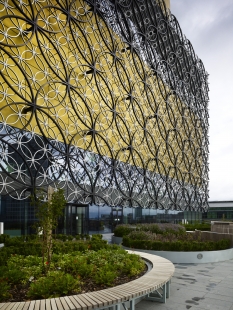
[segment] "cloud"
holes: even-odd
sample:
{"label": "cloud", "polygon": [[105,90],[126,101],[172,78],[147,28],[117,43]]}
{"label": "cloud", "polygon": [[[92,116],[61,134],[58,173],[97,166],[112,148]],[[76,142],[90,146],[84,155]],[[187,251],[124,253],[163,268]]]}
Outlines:
{"label": "cloud", "polygon": [[209,121],[210,125],[210,129],[209,133],[210,137],[210,200],[233,200],[233,81],[232,77],[233,67],[233,5],[232,0],[194,0],[171,0],[171,10],[180,24],[182,31],[191,42],[198,57],[201,58],[207,71],[210,75],[209,78],[210,88],[209,97],[210,95],[209,111],[210,117]]}

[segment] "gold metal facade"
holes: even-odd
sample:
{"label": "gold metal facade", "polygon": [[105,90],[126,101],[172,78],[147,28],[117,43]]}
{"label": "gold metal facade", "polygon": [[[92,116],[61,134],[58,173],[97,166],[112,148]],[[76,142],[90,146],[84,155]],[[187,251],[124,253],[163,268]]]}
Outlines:
{"label": "gold metal facade", "polygon": [[146,208],[202,210],[207,207],[208,195],[208,113],[207,109],[208,97],[207,75],[201,61],[196,56],[189,41],[184,37],[174,16],[168,13],[163,1],[109,1],[55,0],[19,1],[0,1],[0,140],[1,169],[0,176],[0,191],[17,199],[26,199],[34,188],[63,187],[69,201],[102,205],[142,207]]}

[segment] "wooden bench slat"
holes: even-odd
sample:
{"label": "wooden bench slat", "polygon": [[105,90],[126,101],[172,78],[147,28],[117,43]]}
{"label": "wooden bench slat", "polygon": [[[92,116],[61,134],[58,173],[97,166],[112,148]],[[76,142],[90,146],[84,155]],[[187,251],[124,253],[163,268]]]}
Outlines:
{"label": "wooden bench slat", "polygon": [[28,310],[34,310],[35,304],[35,302],[37,301],[33,300],[29,302],[29,306]]}
{"label": "wooden bench slat", "polygon": [[69,299],[74,305],[76,310],[77,309],[82,309],[86,310],[87,308],[85,304],[84,303],[82,308],[82,306],[75,298],[75,296],[70,296],[65,298],[69,298]]}
{"label": "wooden bench slat", "polygon": [[101,306],[99,305],[103,306],[104,304],[100,301],[96,299],[95,298],[88,295],[88,293],[84,293],[83,295],[82,293],[83,300],[85,303],[84,299],[88,302],[89,302],[91,306]]}
{"label": "wooden bench slat", "polygon": [[75,305],[72,303],[68,296],[64,296],[63,298],[66,302],[70,310],[72,310],[76,309]]}
{"label": "wooden bench slat", "polygon": [[110,303],[104,298],[101,299],[98,295],[97,297],[96,292],[89,292],[91,293],[86,293],[85,295],[93,300],[96,305],[97,302],[98,306],[106,306]]}
{"label": "wooden bench slat", "polygon": [[115,302],[120,302],[121,300],[122,299],[118,297],[120,296],[116,297],[117,296],[109,293],[108,292],[107,290],[105,291],[102,290],[100,291],[95,292],[98,293],[99,296],[103,298],[104,298],[110,302],[112,301]]}
{"label": "wooden bench slat", "polygon": [[15,310],[18,309],[18,308],[20,304],[20,302],[16,302],[15,304],[11,309],[11,310]]}
{"label": "wooden bench slat", "polygon": [[113,298],[117,298],[118,303],[119,301],[123,301],[124,299],[124,294],[123,292],[119,292],[111,291],[106,290],[106,291],[105,293],[109,295],[115,297]]}
{"label": "wooden bench slat", "polygon": [[7,310],[5,309],[9,310],[13,307],[15,303],[13,303],[7,302],[9,303],[4,303],[2,307],[1,306],[1,310]]}
{"label": "wooden bench slat", "polygon": [[42,299],[40,304],[41,308],[42,309],[46,309],[46,306],[45,299]]}
{"label": "wooden bench slat", "polygon": [[25,302],[19,302],[19,306],[18,306],[17,310],[22,310],[24,307]]}
{"label": "wooden bench slat", "polygon": [[46,310],[51,310],[51,304],[50,299],[46,299],[45,302],[45,304]]}
{"label": "wooden bench slat", "polygon": [[125,299],[125,293],[123,292],[114,292],[109,290],[111,289],[104,289],[106,290],[101,290],[101,293],[102,291],[105,295],[106,294],[110,296],[114,296],[112,297],[117,298],[117,300],[118,302],[126,300]]}
{"label": "wooden bench slat", "polygon": [[[50,298],[51,310],[57,310],[57,306],[55,300],[55,298],[52,298],[51,300]],[[59,310],[59,309],[58,308],[58,310]]]}
{"label": "wooden bench slat", "polygon": [[59,298],[63,306],[63,309],[66,310],[70,310],[70,308],[66,301],[64,297],[61,297]]}
{"label": "wooden bench slat", "polygon": [[131,298],[134,298],[139,297],[138,291],[135,292],[133,289],[131,290],[128,288],[118,288],[114,290],[111,291],[118,293],[116,292],[120,292],[124,293],[125,298],[123,299],[127,300]]}
{"label": "wooden bench slat", "polygon": [[41,300],[36,300],[34,308],[34,310],[40,310],[41,304]]}
{"label": "wooden bench slat", "polygon": [[26,302],[24,304],[23,310],[28,310],[30,305],[30,301]]}
{"label": "wooden bench slat", "polygon": [[83,294],[79,295],[75,296],[74,294],[74,298],[78,300],[77,301],[87,307],[85,308],[87,309],[92,309],[92,304],[89,302],[84,298],[83,299]]}
{"label": "wooden bench slat", "polygon": [[64,310],[63,305],[61,302],[60,298],[54,298],[55,304],[56,302],[57,308],[59,310]]}

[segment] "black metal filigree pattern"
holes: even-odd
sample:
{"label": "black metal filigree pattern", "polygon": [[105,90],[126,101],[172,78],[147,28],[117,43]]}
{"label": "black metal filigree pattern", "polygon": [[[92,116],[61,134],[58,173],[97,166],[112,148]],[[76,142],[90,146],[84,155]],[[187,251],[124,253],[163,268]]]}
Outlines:
{"label": "black metal filigree pattern", "polygon": [[191,44],[183,35],[176,19],[166,8],[163,1],[151,0],[146,1],[136,0],[56,0],[0,0],[0,157],[0,193],[19,199],[26,199],[33,189],[50,185],[55,188],[64,188],[68,201],[101,205],[183,210],[205,210],[208,205],[208,96],[207,74],[201,61],[195,54]]}

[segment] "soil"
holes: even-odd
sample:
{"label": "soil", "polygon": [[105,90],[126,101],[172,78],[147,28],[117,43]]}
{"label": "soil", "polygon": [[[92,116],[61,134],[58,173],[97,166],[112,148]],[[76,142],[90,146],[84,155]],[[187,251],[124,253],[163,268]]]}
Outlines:
{"label": "soil", "polygon": [[[21,285],[13,286],[9,291],[12,296],[12,297],[5,301],[3,302],[19,302],[28,301],[27,295],[28,287],[29,289],[29,284],[25,285]],[[109,286],[103,285],[97,285],[90,279],[86,278],[88,279],[81,279],[81,280],[83,284],[82,285],[80,294],[95,291],[101,290],[107,288],[109,288]],[[136,279],[144,275],[147,271],[147,267],[145,264],[145,268],[143,272],[136,276],[132,277],[123,276],[117,278],[112,286],[115,286],[123,284]],[[69,294],[72,295],[74,294]]]}

